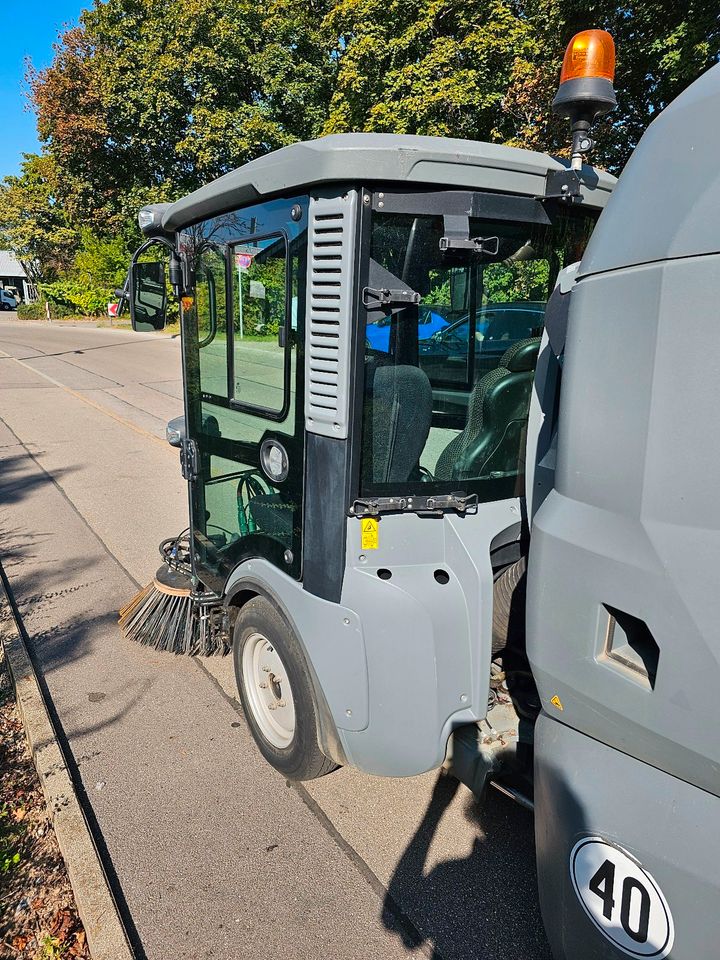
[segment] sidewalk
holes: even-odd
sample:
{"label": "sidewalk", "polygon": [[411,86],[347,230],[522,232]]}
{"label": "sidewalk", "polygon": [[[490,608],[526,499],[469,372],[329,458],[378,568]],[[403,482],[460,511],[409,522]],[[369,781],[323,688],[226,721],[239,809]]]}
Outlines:
{"label": "sidewalk", "polygon": [[175,960],[179,957],[247,958],[404,957],[407,950],[381,923],[377,896],[301,800],[259,757],[244,724],[194,660],[162,656],[121,639],[116,628],[116,610],[136,590],[136,583],[85,524],[50,479],[32,461],[5,428],[0,425],[0,550],[32,647],[70,747],[85,794],[105,843],[138,951],[152,960]]}

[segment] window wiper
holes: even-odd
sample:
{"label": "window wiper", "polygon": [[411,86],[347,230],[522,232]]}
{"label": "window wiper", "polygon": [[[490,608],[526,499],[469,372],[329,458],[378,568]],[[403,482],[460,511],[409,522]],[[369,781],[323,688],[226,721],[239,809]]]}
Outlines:
{"label": "window wiper", "polygon": [[408,512],[430,516],[440,516],[447,511],[455,511],[460,514],[471,513],[476,513],[478,508],[478,498],[476,494],[469,494],[459,491],[444,495],[415,495],[388,497],[378,497],[363,499],[356,499],[349,510],[349,515],[358,517],[369,516],[378,516],[382,513],[399,512]]}

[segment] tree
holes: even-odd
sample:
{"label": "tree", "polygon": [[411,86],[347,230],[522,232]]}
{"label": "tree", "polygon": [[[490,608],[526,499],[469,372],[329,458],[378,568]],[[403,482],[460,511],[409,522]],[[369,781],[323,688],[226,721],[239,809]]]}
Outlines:
{"label": "tree", "polygon": [[72,262],[77,241],[77,233],[68,221],[66,213],[57,201],[57,169],[51,157],[25,154],[20,175],[7,177],[0,186],[0,246],[13,252],[33,282],[51,280],[68,268]]}
{"label": "tree", "polygon": [[[0,190],[0,235],[30,268],[51,279],[73,268],[73,283],[83,283],[73,259],[81,230],[84,250],[92,237],[103,246],[119,233],[130,244],[139,237],[135,224],[136,210],[149,201],[170,200],[268,151],[325,133],[362,130],[425,134],[485,140],[559,153],[568,150],[569,130],[550,111],[565,45],[575,31],[592,26],[609,28],[618,43],[618,111],[599,124],[594,160],[618,173],[649,121],[692,80],[718,59],[720,40],[717,0],[624,0],[622,7],[607,0],[376,0],[177,0],[99,0],[59,39],[49,68],[29,71],[30,94],[43,144],[43,156],[28,159],[20,178],[9,178]],[[98,290],[110,282],[103,273]]]}
{"label": "tree", "polygon": [[328,18],[343,42],[338,78],[325,131],[365,130],[425,134],[487,140],[492,136],[508,84],[517,65],[538,54],[537,41],[531,24],[506,0],[340,0]]}
{"label": "tree", "polygon": [[720,53],[720,16],[716,0],[693,0],[680,4],[673,0],[633,0],[620,4],[606,0],[524,0],[523,15],[534,25],[538,54],[517,66],[494,134],[512,144],[552,152],[566,152],[569,137],[566,123],[552,117],[549,107],[557,86],[561,61],[566,44],[576,32],[592,26],[607,29],[613,36],[617,49],[616,89],[619,109],[598,124],[594,161],[618,174],[650,122],[698,76],[718,61]]}
{"label": "tree", "polygon": [[72,263],[64,272],[62,277],[51,282],[42,283],[39,287],[47,299],[81,315],[105,314],[108,302],[113,301],[115,289],[123,286],[131,254],[138,242],[134,236],[130,241],[120,233],[108,236],[95,233],[87,226],[79,229],[79,243]]}
{"label": "tree", "polygon": [[62,35],[50,68],[29,73],[32,102],[37,112],[39,134],[67,177],[66,206],[75,221],[107,229],[135,213],[144,201],[168,199],[186,192],[259,155],[303,137],[317,136],[329,101],[335,67],[322,26],[326,0],[302,3],[297,0],[189,0],[181,5],[170,0],[108,0],[81,14],[80,26]]}

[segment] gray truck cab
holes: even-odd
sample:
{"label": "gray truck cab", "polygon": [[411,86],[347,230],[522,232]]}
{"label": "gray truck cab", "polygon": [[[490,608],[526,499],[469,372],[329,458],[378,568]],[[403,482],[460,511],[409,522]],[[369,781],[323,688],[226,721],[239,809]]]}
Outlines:
{"label": "gray truck cab", "polygon": [[[579,258],[615,182],[611,176],[585,167],[575,202],[564,201],[556,185],[566,166],[542,154],[469,141],[357,133],[293,145],[246,165],[178,202],[145,211],[146,232],[173,246],[180,263],[187,435],[182,456],[191,491],[193,553],[197,577],[239,621],[249,601],[260,597],[281,617],[297,644],[320,751],[331,760],[381,775],[413,775],[442,765],[452,730],[477,723],[492,705],[493,583],[527,548],[526,482],[529,414],[547,303],[561,269]],[[244,659],[236,642],[238,683],[261,749],[286,775],[306,773],[302,757],[282,755],[305,706],[295,690],[291,707],[280,686],[263,687],[263,648]],[[158,264],[142,265],[151,273],[140,295],[143,322],[156,323]]]}

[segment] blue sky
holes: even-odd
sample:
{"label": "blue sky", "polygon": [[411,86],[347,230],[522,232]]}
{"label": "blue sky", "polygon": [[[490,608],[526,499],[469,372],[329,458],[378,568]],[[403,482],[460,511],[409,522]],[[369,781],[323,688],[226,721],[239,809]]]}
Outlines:
{"label": "blue sky", "polygon": [[48,66],[53,56],[52,46],[63,26],[76,23],[82,9],[91,6],[90,0],[23,0],[3,0],[4,41],[0,65],[0,181],[5,175],[18,173],[23,152],[36,152],[39,147],[36,134],[34,114],[26,109],[26,102],[22,92],[26,56],[30,57],[36,67]]}

